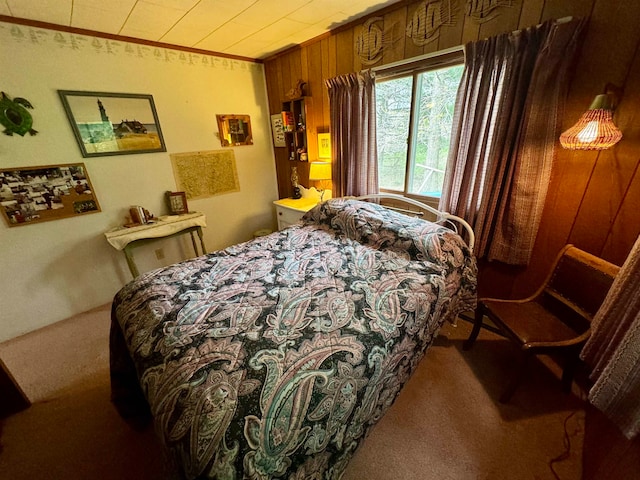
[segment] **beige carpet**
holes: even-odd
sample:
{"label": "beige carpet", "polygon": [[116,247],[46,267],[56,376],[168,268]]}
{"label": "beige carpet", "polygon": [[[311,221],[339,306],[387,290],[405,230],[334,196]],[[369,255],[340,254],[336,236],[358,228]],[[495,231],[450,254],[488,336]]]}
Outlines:
{"label": "beige carpet", "polygon": [[[387,414],[374,429],[347,469],[344,480],[387,480],[546,479],[579,480],[581,476],[584,419],[583,402],[575,396],[561,394],[557,373],[536,362],[531,365],[531,378],[517,391],[509,405],[500,405],[497,400],[513,365],[515,351],[509,343],[484,330],[472,351],[463,352],[461,347],[470,325],[460,320],[458,327],[446,326],[418,369]],[[30,409],[5,419],[0,442],[4,447],[0,457],[0,477],[14,480],[49,479],[161,480],[175,478],[163,456],[162,450],[151,429],[139,433],[122,421],[109,401],[108,352],[109,305],[0,345],[0,356],[34,404]],[[565,424],[571,450],[564,460],[554,463],[555,476],[548,463],[565,452]]]}

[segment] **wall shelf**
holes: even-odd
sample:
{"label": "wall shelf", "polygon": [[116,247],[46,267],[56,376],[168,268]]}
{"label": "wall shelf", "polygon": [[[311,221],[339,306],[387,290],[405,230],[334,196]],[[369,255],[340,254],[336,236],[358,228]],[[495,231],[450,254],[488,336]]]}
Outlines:
{"label": "wall shelf", "polygon": [[285,145],[288,160],[293,161],[308,161],[307,126],[307,114],[305,102],[305,97],[300,97],[282,103],[283,120],[284,126]]}

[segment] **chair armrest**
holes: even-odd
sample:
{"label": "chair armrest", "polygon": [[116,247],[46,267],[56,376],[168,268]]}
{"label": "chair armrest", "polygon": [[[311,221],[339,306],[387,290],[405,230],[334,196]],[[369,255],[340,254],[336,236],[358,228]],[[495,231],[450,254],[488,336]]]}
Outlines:
{"label": "chair armrest", "polygon": [[527,303],[533,301],[537,298],[537,295],[535,295],[522,299],[502,299],[486,297],[480,298],[478,299],[478,303],[486,301],[495,302],[505,303],[518,304]]}
{"label": "chair armrest", "polygon": [[548,347],[549,348],[556,349],[559,347],[564,347],[579,346],[582,344],[584,344],[589,337],[591,333],[590,329],[589,329],[577,337],[570,339],[561,341],[553,342],[530,342],[523,345],[522,348],[526,350],[533,348],[539,349]]}

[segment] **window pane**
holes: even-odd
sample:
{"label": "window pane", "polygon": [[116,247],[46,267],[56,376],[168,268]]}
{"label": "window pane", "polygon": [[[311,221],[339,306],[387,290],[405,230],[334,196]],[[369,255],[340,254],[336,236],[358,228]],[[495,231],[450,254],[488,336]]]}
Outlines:
{"label": "window pane", "polygon": [[379,187],[385,189],[404,191],[407,155],[407,140],[409,129],[409,121],[411,108],[412,76],[376,82],[376,114]]}
{"label": "window pane", "polygon": [[434,197],[441,196],[449,147],[455,98],[464,66],[460,65],[421,73],[418,77],[418,83],[416,103],[417,107],[414,142],[414,161],[410,170],[409,193]]}

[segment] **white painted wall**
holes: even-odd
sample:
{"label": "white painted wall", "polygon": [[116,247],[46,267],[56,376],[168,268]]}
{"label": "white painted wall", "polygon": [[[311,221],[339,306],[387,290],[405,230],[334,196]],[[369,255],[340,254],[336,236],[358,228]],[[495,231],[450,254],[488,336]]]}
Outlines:
{"label": "white painted wall", "polygon": [[[123,224],[130,205],[142,205],[156,215],[166,214],[163,192],[176,189],[169,154],[174,153],[222,149],[217,134],[216,114],[247,114],[251,117],[254,145],[234,148],[241,191],[190,202],[190,209],[207,214],[208,227],[204,230],[206,247],[211,251],[250,239],[254,230],[276,227],[272,201],[277,199],[277,184],[270,129],[263,65],[70,34],[0,22],[0,63],[2,70],[0,89],[12,97],[24,97],[33,104],[34,127],[39,133],[35,136],[0,136],[0,168],[6,168],[84,162],[102,210],[100,213],[10,228],[0,219],[0,342],[110,302],[114,295],[131,277],[122,253],[114,249],[106,242],[103,233],[110,228]],[[56,91],[71,90],[152,94],[168,152],[83,158]],[[141,272],[193,256],[188,235],[135,249],[135,257]],[[167,258],[158,262],[153,252],[162,246]]]}

